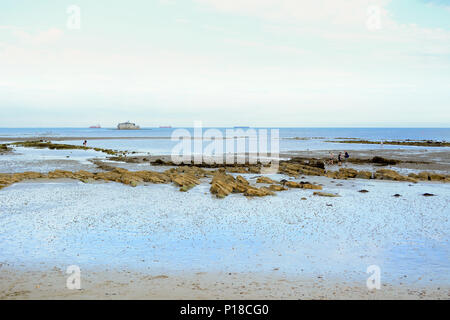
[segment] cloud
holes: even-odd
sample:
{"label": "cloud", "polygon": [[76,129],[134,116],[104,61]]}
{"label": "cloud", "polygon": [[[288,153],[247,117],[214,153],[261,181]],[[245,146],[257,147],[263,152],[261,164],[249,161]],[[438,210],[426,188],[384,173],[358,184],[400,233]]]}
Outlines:
{"label": "cloud", "polygon": [[59,40],[63,36],[64,32],[57,28],[52,28],[34,33],[26,31],[22,28],[16,26],[10,25],[0,25],[0,31],[3,30],[8,31],[19,41],[23,44],[30,45],[44,45],[53,43]]}
{"label": "cloud", "polygon": [[251,16],[255,16],[266,19],[302,24],[308,23],[325,22],[332,24],[349,25],[364,25],[367,18],[367,9],[371,6],[385,7],[391,0],[348,0],[344,1],[328,0],[309,0],[305,1],[293,0],[229,0],[225,1],[221,0],[194,0],[199,3],[226,12],[236,13]]}
{"label": "cloud", "polygon": [[20,39],[23,43],[27,44],[36,45],[41,45],[53,43],[61,38],[63,34],[62,30],[55,28],[50,28],[50,29],[39,32],[35,34],[30,33],[19,29],[13,29],[13,35]]}

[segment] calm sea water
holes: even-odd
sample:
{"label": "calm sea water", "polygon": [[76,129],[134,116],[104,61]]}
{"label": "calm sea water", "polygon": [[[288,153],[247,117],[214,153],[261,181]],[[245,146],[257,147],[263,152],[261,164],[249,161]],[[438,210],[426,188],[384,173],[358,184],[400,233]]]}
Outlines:
{"label": "calm sea water", "polygon": [[[429,140],[450,141],[450,128],[279,128],[279,152],[285,152],[297,150],[357,150],[382,148],[387,149],[423,149],[423,147],[398,146],[331,143],[329,141],[338,138],[357,138],[371,140],[420,140],[425,139]],[[82,139],[89,137],[132,137],[137,138],[131,140],[109,139],[88,141],[89,146],[120,150],[135,151],[139,153],[170,154],[172,149],[180,142],[167,139],[177,130],[182,129],[194,136],[194,128],[144,128],[140,130],[118,130],[111,128],[92,129],[88,128],[0,128],[0,143],[2,138],[21,137],[48,137],[51,141],[51,137],[73,137],[74,139],[63,143],[82,145]],[[264,129],[268,129],[268,150],[270,150],[270,133],[273,128],[251,128],[259,132]],[[210,129],[217,129],[226,137],[226,130],[231,128],[203,128],[203,133]],[[147,137],[162,138],[149,140],[139,139]],[[293,138],[302,138],[297,140]]]}
{"label": "calm sea water", "polygon": [[[450,140],[450,128],[279,128],[280,138],[306,137],[313,138],[317,137],[332,138],[343,138],[380,139],[388,140],[391,139],[417,139]],[[166,137],[170,137],[173,131],[179,128],[144,128],[140,130],[117,130],[113,128],[103,128],[99,129],[83,128],[0,128],[0,137],[22,137],[33,136],[64,137]],[[181,128],[187,130],[193,134],[193,128]],[[224,132],[228,128],[214,128]],[[270,128],[253,128],[257,130],[262,129],[272,129]],[[205,128],[202,130],[207,130],[211,128]]]}

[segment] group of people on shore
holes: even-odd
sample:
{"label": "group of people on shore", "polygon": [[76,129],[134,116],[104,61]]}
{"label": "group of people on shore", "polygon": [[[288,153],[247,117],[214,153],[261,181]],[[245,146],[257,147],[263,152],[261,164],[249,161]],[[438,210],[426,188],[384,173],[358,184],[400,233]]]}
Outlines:
{"label": "group of people on shore", "polygon": [[[340,152],[339,153],[337,158],[337,162],[339,166],[341,166],[343,161],[348,161],[346,160],[350,157],[347,151],[344,151],[344,153]],[[333,152],[330,151],[330,158],[328,162],[329,165],[333,165],[335,160],[335,156],[334,156]]]}

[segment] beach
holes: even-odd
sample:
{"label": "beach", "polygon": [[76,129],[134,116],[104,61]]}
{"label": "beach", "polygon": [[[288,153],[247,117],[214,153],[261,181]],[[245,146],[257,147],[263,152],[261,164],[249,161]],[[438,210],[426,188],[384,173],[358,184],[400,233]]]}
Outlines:
{"label": "beach", "polygon": [[[145,149],[138,141],[145,141],[142,136],[121,138],[81,135],[88,138],[88,146],[118,150],[120,157],[91,149],[56,149],[27,147],[8,144],[25,140],[19,131],[16,137],[0,137],[10,150],[0,155],[0,173],[9,179],[16,173],[35,172],[35,178],[13,179],[0,190],[0,299],[7,299],[357,299],[448,299],[450,290],[450,257],[448,209],[450,205],[450,183],[446,180],[450,170],[450,153],[447,147],[352,145],[327,142],[331,137],[316,139],[317,131],[302,140],[286,139],[287,145],[281,145],[279,172],[265,174],[254,165],[224,167],[207,165],[175,166],[170,163],[170,140],[168,134],[163,139],[148,137]],[[71,290],[66,287],[67,266],[77,265],[81,271],[81,290]],[[366,268],[376,265],[381,269],[381,288],[369,290],[366,284],[370,275]],[[346,150],[351,158],[341,165],[324,163],[331,152],[336,155]],[[73,137],[63,140],[61,136],[45,137],[53,143],[82,143]],[[373,163],[376,155],[395,164]],[[371,177],[355,177],[362,172],[371,172]],[[230,184],[237,190],[225,192]],[[155,176],[163,180],[159,183],[152,182]],[[135,178],[146,173],[150,178]],[[215,184],[226,189],[213,189]]]}

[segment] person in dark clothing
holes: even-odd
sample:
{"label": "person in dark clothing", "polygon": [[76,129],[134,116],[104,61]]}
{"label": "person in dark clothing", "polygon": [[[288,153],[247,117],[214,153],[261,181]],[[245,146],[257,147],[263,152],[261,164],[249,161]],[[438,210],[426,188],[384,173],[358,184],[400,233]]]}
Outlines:
{"label": "person in dark clothing", "polygon": [[85,148],[87,145],[87,140],[84,140],[83,145]]}

